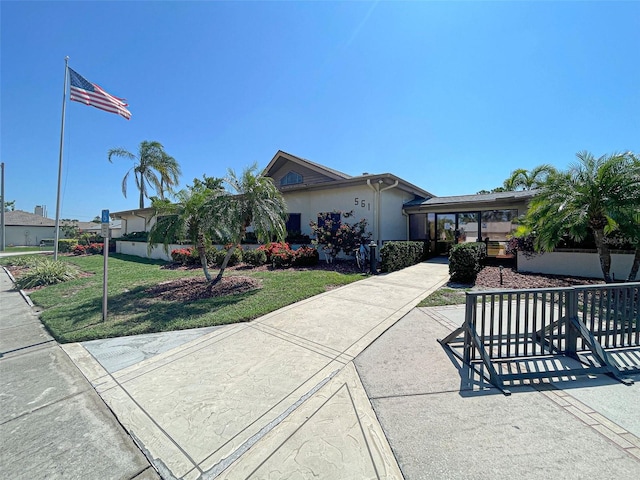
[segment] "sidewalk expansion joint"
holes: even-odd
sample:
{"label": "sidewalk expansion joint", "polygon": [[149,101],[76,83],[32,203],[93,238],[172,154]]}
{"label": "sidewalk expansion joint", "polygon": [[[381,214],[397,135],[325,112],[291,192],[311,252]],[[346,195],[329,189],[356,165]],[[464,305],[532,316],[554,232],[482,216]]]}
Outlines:
{"label": "sidewalk expansion joint", "polygon": [[338,374],[340,370],[335,370],[328,376],[321,381],[310,390],[302,396],[277,417],[266,425],[255,434],[250,437],[233,452],[204,473],[202,478],[210,479],[214,479],[235,462],[254,445],[283,421],[310,397],[312,396]]}
{"label": "sidewalk expansion joint", "polygon": [[0,357],[2,357],[5,355],[24,350],[54,342],[55,344],[55,339],[51,339],[45,341],[36,343],[4,352],[0,352]]}
{"label": "sidewalk expansion joint", "polygon": [[[450,389],[452,390],[443,390],[435,392],[426,392],[410,393],[390,395],[376,396],[369,396],[369,400],[380,400],[411,397],[430,396],[449,393],[460,393],[468,391],[474,393],[470,390]],[[487,391],[477,393],[487,394]],[[498,389],[495,389],[496,393],[500,393]],[[490,390],[494,390],[493,388]]]}
{"label": "sidewalk expansion joint", "polygon": [[640,461],[640,438],[580,401],[563,390],[551,385],[545,384],[544,387],[534,385],[534,388],[565,411],[599,434],[636,459]]}
{"label": "sidewalk expansion joint", "polygon": [[49,402],[34,408],[2,422],[0,422],[0,426],[7,424],[15,420],[26,416],[59,403],[64,402],[70,399],[86,393],[91,392],[92,388],[89,386],[82,390],[65,396],[54,401]]}

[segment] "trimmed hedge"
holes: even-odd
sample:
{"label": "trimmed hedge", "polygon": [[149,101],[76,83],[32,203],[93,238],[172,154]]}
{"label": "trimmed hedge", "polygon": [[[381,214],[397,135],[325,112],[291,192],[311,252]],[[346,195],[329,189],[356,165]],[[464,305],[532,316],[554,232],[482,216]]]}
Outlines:
{"label": "trimmed hedge", "polygon": [[78,244],[78,240],[76,239],[59,239],[58,244],[58,251],[61,253],[71,253]]}
{"label": "trimmed hedge", "polygon": [[380,268],[382,272],[390,272],[402,269],[418,263],[424,260],[427,252],[425,242],[411,241],[391,241],[385,243],[380,250],[381,259]]}
{"label": "trimmed hedge", "polygon": [[471,243],[464,243],[453,245],[450,251],[449,260],[449,272],[451,281],[470,283],[474,281],[477,275],[483,268],[482,262],[486,257],[486,244],[482,242],[473,242]]}

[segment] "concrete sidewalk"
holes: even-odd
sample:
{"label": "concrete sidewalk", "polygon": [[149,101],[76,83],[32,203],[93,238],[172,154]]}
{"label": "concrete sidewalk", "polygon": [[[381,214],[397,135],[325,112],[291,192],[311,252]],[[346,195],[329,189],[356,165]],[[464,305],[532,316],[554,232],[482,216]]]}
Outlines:
{"label": "concrete sidewalk", "polygon": [[50,479],[54,478],[75,479],[155,479],[158,475],[82,374],[56,342],[47,333],[33,311],[19,292],[15,290],[8,274],[2,269],[0,273],[0,468],[2,479]]}
{"label": "concrete sidewalk", "polygon": [[[165,478],[319,478],[336,479],[403,478],[353,364],[354,358],[391,326],[413,309],[419,301],[448,279],[448,265],[423,263],[392,274],[375,276],[325,293],[284,308],[248,323],[220,327],[179,343],[174,334],[133,337],[65,345],[65,349]],[[143,360],[134,358],[141,349],[145,351]],[[161,348],[165,341],[173,343],[170,349]]]}
{"label": "concrete sidewalk", "polygon": [[510,387],[512,395],[508,397],[482,379],[470,374],[457,358],[449,355],[438,341],[464,322],[464,305],[452,307],[416,308],[391,328],[356,359],[355,364],[376,413],[406,479],[452,479],[541,478],[574,479],[594,478],[637,479],[640,471],[640,375],[635,375],[635,385],[626,386],[606,376],[582,377],[535,386]]}
{"label": "concrete sidewalk", "polygon": [[[640,470],[640,375],[633,386],[624,386],[605,377],[583,378],[537,386],[511,387],[512,395],[508,398],[481,379],[473,377],[437,341],[463,323],[465,307],[414,308],[418,301],[449,279],[447,264],[423,263],[392,274],[371,277],[284,308],[249,323],[69,344],[62,346],[165,479],[307,479],[395,479],[592,478],[636,479]],[[84,427],[86,435],[114,435],[125,444],[120,426],[107,417]],[[40,447],[37,435],[23,440],[36,452]],[[54,342],[42,331],[44,344],[25,349],[42,349]],[[101,449],[101,438],[87,439]],[[4,375],[4,364],[15,351],[0,360]],[[139,478],[153,474],[147,467]],[[10,460],[3,450],[2,465]],[[97,474],[89,478],[114,478]],[[9,317],[24,316],[23,310]]]}

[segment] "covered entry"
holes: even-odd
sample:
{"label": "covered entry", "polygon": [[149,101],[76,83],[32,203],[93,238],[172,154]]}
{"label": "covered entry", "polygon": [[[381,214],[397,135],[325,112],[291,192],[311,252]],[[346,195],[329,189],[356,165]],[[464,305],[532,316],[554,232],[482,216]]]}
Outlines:
{"label": "covered entry", "polygon": [[459,243],[482,241],[487,243],[489,256],[497,257],[506,255],[506,245],[511,233],[515,230],[517,217],[526,212],[528,202],[533,196],[533,192],[523,191],[453,197],[435,197],[422,202],[415,202],[405,205],[405,211],[409,216],[409,240],[420,240],[428,242],[432,253],[440,255],[447,255],[452,245]]}

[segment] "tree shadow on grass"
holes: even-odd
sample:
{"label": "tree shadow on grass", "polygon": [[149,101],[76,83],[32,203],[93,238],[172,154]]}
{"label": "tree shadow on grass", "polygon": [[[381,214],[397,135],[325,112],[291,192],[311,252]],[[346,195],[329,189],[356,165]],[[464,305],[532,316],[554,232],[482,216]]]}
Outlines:
{"label": "tree shadow on grass", "polygon": [[127,292],[107,297],[107,322],[102,322],[102,298],[95,298],[74,306],[73,317],[63,324],[50,321],[45,317],[43,321],[56,340],[63,342],[73,342],[93,339],[177,330],[246,321],[252,319],[240,317],[230,321],[228,316],[216,319],[212,314],[222,309],[231,307],[257,294],[257,289],[239,294],[208,298],[186,303],[165,301],[149,297],[146,292],[148,287],[140,286]]}

